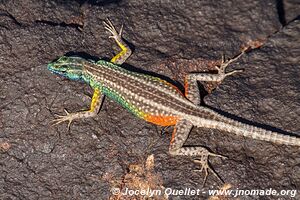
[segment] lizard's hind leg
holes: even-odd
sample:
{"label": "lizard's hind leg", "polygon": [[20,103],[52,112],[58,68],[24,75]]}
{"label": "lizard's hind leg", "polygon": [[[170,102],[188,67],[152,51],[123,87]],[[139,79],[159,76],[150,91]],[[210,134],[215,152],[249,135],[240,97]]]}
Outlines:
{"label": "lizard's hind leg", "polygon": [[244,51],[240,53],[240,54],[233,58],[226,61],[222,55],[222,62],[220,66],[216,66],[216,68],[218,72],[217,74],[203,73],[194,73],[188,74],[185,78],[185,94],[186,98],[187,98],[197,106],[200,102],[200,94],[198,85],[197,81],[214,82],[222,82],[226,77],[239,72],[241,72],[244,70],[234,70],[230,72],[226,73],[225,71],[228,65],[233,62],[237,60],[239,57],[243,55],[245,51]]}
{"label": "lizard's hind leg", "polygon": [[171,143],[169,149],[170,154],[173,155],[177,155],[196,156],[200,156],[200,160],[195,160],[195,162],[201,165],[201,169],[195,171],[200,171],[204,170],[205,174],[203,185],[204,185],[207,179],[208,173],[210,171],[220,180],[223,182],[222,180],[209,165],[208,161],[208,157],[211,156],[226,158],[226,157],[216,154],[209,152],[206,148],[202,147],[183,147],[185,141],[186,141],[189,134],[193,126],[192,123],[187,120],[183,119],[182,119],[177,122],[177,123],[174,128],[174,130],[172,136]]}

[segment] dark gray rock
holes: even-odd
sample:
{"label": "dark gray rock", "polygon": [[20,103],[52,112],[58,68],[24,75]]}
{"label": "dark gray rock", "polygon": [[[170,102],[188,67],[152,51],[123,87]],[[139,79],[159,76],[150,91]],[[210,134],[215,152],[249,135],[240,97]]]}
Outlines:
{"label": "dark gray rock", "polygon": [[281,21],[286,24],[298,18],[299,20],[300,16],[300,2],[297,0],[283,0],[285,1],[279,0],[281,1],[276,1],[279,3],[277,4],[279,16],[281,16]]}
{"label": "dark gray rock", "polygon": [[[271,36],[262,47],[246,55],[234,68],[244,68],[245,72],[237,76],[228,78],[216,91],[205,99],[206,103],[219,109],[251,121],[259,123],[263,127],[272,130],[275,128],[300,136],[300,79],[299,81],[300,73],[300,41],[299,37],[300,29],[300,21],[298,20],[291,23],[277,33]],[[245,188],[255,188],[259,187],[272,188],[279,188],[300,189],[299,170],[297,166],[299,163],[299,147],[292,147],[276,145],[269,143],[234,137],[230,136],[230,139],[224,139],[220,138],[224,147],[218,146],[228,154],[228,152],[234,152],[229,159],[232,164],[239,162],[243,163],[241,168],[237,166],[234,167],[235,174],[230,174],[227,179],[233,176],[234,185],[241,185]],[[233,170],[230,166],[227,170]],[[239,138],[243,141],[236,141]]]}
{"label": "dark gray rock", "polygon": [[[131,163],[143,163],[152,152],[155,157],[155,169],[163,178],[165,187],[201,189],[203,174],[190,171],[195,168],[190,159],[183,157],[172,157],[168,156],[169,134],[161,136],[157,127],[135,118],[120,106],[106,99],[101,111],[96,118],[73,122],[69,133],[65,124],[52,127],[51,122],[55,113],[63,114],[63,107],[72,112],[88,107],[92,91],[88,86],[53,75],[46,68],[47,63],[67,53],[84,53],[91,56],[111,58],[117,49],[108,38],[108,33],[103,29],[102,20],[109,16],[118,28],[123,22],[125,26],[124,36],[136,50],[128,63],[133,66],[165,75],[171,78],[181,76],[195,67],[189,66],[177,71],[161,64],[165,60],[192,59],[218,60],[223,52],[230,57],[239,52],[249,41],[264,40],[270,36],[264,47],[245,56],[240,62],[247,72],[238,76],[228,78],[211,97],[219,96],[216,101],[207,101],[210,105],[247,119],[274,126],[288,131],[299,132],[299,87],[297,66],[299,55],[299,47],[295,41],[299,36],[299,22],[294,22],[281,31],[276,2],[270,1],[164,1],[27,1],[2,0],[0,4],[0,199],[109,199],[111,187],[120,184]],[[188,144],[208,146],[212,151],[229,156],[228,160],[212,159],[212,163],[216,170],[224,180],[239,188],[265,188],[266,185],[275,188],[299,188],[299,170],[296,166],[300,154],[293,148],[277,146],[208,130],[197,130],[192,131]],[[222,185],[213,176],[209,176],[204,190]],[[193,197],[176,197],[182,199],[193,199]],[[237,101],[244,95],[244,102]]]}

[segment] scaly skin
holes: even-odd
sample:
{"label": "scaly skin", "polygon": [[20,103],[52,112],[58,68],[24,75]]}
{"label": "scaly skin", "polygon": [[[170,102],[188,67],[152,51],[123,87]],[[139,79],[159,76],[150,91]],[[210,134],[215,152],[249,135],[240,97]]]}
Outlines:
{"label": "scaly skin", "polygon": [[184,144],[193,126],[217,129],[235,134],[266,141],[270,141],[281,144],[300,146],[300,139],[295,137],[284,135],[252,126],[227,118],[212,110],[202,106],[198,106],[200,99],[197,83],[197,81],[202,81],[221,82],[226,77],[242,70],[237,70],[227,73],[225,71],[227,66],[245,53],[243,52],[234,58],[227,61],[223,59],[220,67],[216,67],[218,74],[207,74],[199,73],[186,75],[185,84],[185,94],[183,94],[173,85],[159,78],[126,70],[120,66],[131,54],[131,50],[122,39],[121,35],[122,29],[118,34],[111,22],[108,20],[104,23],[106,29],[113,35],[109,38],[113,38],[122,50],[109,62],[102,60],[95,62],[78,57],[70,57],[64,56],[53,62],[48,65],[48,69],[55,73],[66,77],[72,80],[82,80],[88,84],[94,89],[94,93],[91,105],[90,110],[71,114],[66,111],[67,116],[60,116],[55,120],[56,124],[69,120],[69,125],[75,119],[91,117],[97,114],[101,106],[104,96],[111,98],[136,116],[142,119],[160,126],[175,126],[171,141],[170,150],[170,154],[177,155],[200,156],[200,160],[194,161],[200,164],[205,171],[204,184],[209,170],[211,170],[215,176],[219,178],[215,172],[208,166],[208,156],[214,156],[223,157],[223,156],[209,152],[205,147],[183,147]]}

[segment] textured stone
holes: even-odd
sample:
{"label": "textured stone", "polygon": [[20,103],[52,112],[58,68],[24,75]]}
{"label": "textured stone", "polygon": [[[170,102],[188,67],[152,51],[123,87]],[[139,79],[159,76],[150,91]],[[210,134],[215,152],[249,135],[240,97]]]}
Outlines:
{"label": "textured stone", "polygon": [[[246,73],[229,78],[205,101],[210,105],[246,119],[273,126],[292,132],[299,132],[299,69],[299,41],[299,21],[294,21],[282,30],[276,3],[270,0],[264,1],[156,1],[138,1],[134,0],[124,1],[54,1],[2,0],[0,6],[0,199],[109,199],[111,187],[122,180],[131,164],[143,164],[150,154],[154,154],[155,160],[154,170],[162,177],[164,186],[179,189],[190,188],[201,189],[203,174],[190,171],[196,167],[187,157],[169,157],[168,150],[170,134],[160,135],[159,128],[138,119],[107,98],[98,117],[74,122],[68,132],[66,123],[52,128],[51,123],[55,113],[63,114],[63,107],[72,112],[88,108],[92,91],[88,86],[53,75],[46,68],[47,63],[64,54],[77,54],[94,59],[101,58],[111,58],[117,49],[108,38],[108,34],[104,29],[101,21],[109,16],[118,28],[124,22],[124,37],[136,51],[124,66],[135,67],[163,75],[180,82],[183,75],[191,70],[201,70],[196,61],[215,62],[224,53],[229,56],[235,55],[240,49],[253,41],[259,40],[266,41],[263,47],[244,56],[234,67],[246,68]],[[300,188],[299,179],[296,166],[299,162],[299,153],[293,148],[277,146],[221,133],[211,130],[199,130],[194,129],[187,144],[208,146],[212,151],[229,156],[228,160],[212,159],[213,166],[224,180],[239,188]],[[206,188],[217,188],[222,185],[215,177],[209,175]],[[180,68],[172,68],[164,63],[170,59],[174,63],[190,63]],[[207,198],[207,193],[198,197],[174,197],[173,199],[192,199]]]}

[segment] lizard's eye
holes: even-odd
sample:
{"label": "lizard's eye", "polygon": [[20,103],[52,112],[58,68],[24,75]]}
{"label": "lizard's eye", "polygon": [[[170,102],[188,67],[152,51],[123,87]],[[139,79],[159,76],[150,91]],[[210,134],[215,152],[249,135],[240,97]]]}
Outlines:
{"label": "lizard's eye", "polygon": [[64,57],[61,57],[56,61],[63,62],[67,60],[67,57],[63,56]]}
{"label": "lizard's eye", "polygon": [[69,57],[64,56],[60,57],[57,61],[58,62],[65,62],[69,59],[67,58]]}

